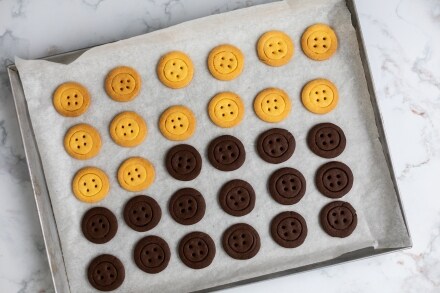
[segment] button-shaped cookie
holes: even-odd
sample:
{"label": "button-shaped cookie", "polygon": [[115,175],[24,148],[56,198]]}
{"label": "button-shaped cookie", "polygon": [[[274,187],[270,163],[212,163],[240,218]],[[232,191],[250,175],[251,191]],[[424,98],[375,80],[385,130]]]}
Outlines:
{"label": "button-shaped cookie", "polygon": [[226,135],[222,135],[212,140],[208,147],[208,157],[210,162],[213,166],[219,170],[224,171],[232,171],[240,168],[243,164],[246,158],[246,154],[245,149],[241,141],[234,136]]}
{"label": "button-shaped cookie", "polygon": [[193,269],[202,269],[210,265],[215,257],[216,251],[215,243],[209,235],[203,232],[195,231],[197,232],[192,232],[186,235],[180,240],[178,249],[180,258],[185,265]]}
{"label": "button-shaped cookie", "polygon": [[79,170],[75,175],[72,182],[72,189],[75,196],[80,200],[84,202],[90,203],[94,203],[99,201],[105,198],[108,193],[109,189],[109,181],[108,177],[101,169],[94,167],[86,167]]}
{"label": "button-shaped cookie", "polygon": [[147,126],[144,120],[141,116],[136,113],[131,111],[126,111],[128,112],[123,112],[114,117],[110,125],[109,130],[111,137],[115,143],[121,146],[128,147],[133,147],[138,145],[142,143],[145,138],[147,134]]}
{"label": "button-shaped cookie", "polygon": [[130,67],[125,66],[121,66],[113,69],[108,74],[105,81],[105,88],[106,92],[113,100],[121,102],[125,102],[129,101],[133,99],[139,94],[141,87],[141,78],[137,71]]}
{"label": "button-shaped cookie", "polygon": [[343,238],[347,237],[352,234],[355,229],[357,225],[357,216],[356,211],[349,202],[337,201],[333,201],[325,206],[320,213],[320,219],[321,225],[325,232],[329,235],[333,237],[338,237]]}
{"label": "button-shaped cookie", "polygon": [[112,255],[107,254],[103,254],[94,258],[91,262],[88,267],[87,273],[88,279],[91,285],[98,290],[103,291],[111,291],[116,289],[121,286],[124,281],[125,277],[125,270],[123,265],[121,261],[116,257]]}
{"label": "button-shaped cookie", "polygon": [[189,181],[195,179],[200,173],[202,166],[202,159],[199,152],[193,147],[189,145],[185,144],[180,144],[173,147],[167,152],[166,159],[166,167],[170,175],[176,179],[184,181]]}
{"label": "button-shaped cookie", "polygon": [[157,236],[147,236],[138,241],[138,242],[135,246],[133,255],[136,265],[142,270],[147,273],[151,274],[155,274],[160,272],[164,270],[167,266],[169,262],[171,256],[171,252],[168,245],[166,241],[161,238]]}
{"label": "button-shaped cookie", "polygon": [[257,149],[258,153],[262,159],[269,163],[276,164],[281,163],[289,159],[293,155],[296,145],[295,140],[292,134],[288,131],[284,129],[278,128],[273,128],[264,132],[258,137],[257,144]]}
{"label": "button-shaped cookie", "polygon": [[75,117],[80,115],[86,112],[89,106],[90,102],[90,95],[87,89],[82,85],[78,83],[74,82],[66,82],[57,87],[53,95],[53,104],[57,112],[62,115],[68,117]]}
{"label": "button-shaped cookie", "polygon": [[82,160],[88,159],[93,157],[97,155],[101,148],[101,138],[98,130],[91,126],[87,124],[77,124],[69,129],[65,135],[64,140],[64,147],[67,153],[74,158]]}
{"label": "button-shaped cookie", "polygon": [[306,109],[313,113],[318,114],[325,114],[333,110],[337,106],[339,98],[338,91],[335,85],[331,81],[324,79],[316,79],[309,82],[303,87],[301,95],[302,102]]}
{"label": "button-shaped cookie", "polygon": [[268,122],[279,122],[283,120],[287,117],[290,112],[291,108],[291,102],[289,97],[286,92],[280,89],[274,88],[269,88],[260,92],[256,97],[254,101],[254,110],[257,116],[262,120]]}
{"label": "button-shaped cookie", "polygon": [[225,45],[220,45],[211,50],[208,57],[208,66],[209,70],[213,77],[220,80],[227,81],[234,79],[240,75],[243,69],[244,65],[244,56],[240,50],[236,47],[228,44],[223,44]]}
{"label": "button-shaped cookie", "polygon": [[191,225],[196,223],[200,221],[203,217],[205,213],[206,206],[204,198],[201,193],[197,190],[192,188],[184,188],[180,189],[173,194],[169,202],[169,210],[170,214],[175,221],[183,225]]}
{"label": "button-shaped cookie", "polygon": [[223,210],[227,213],[233,216],[243,216],[250,213],[254,209],[256,199],[255,192],[252,186],[247,182],[243,180],[238,179],[234,179],[225,183],[222,187],[219,193],[219,202]]}
{"label": "button-shaped cookie", "polygon": [[321,166],[317,171],[315,177],[315,183],[319,191],[324,195],[330,198],[339,198],[343,196],[349,192],[352,188],[354,179],[353,174],[351,170],[347,165],[341,162],[333,161]]}
{"label": "button-shaped cookie", "polygon": [[258,232],[251,226],[247,224],[243,223],[239,223],[231,226],[223,233],[222,240],[223,247],[226,253],[233,258],[240,260],[244,260],[252,258],[259,252],[260,248],[260,238]]}
{"label": "button-shaped cookie", "polygon": [[270,177],[268,183],[268,187],[270,194],[274,200],[281,204],[286,205],[290,205],[298,203],[304,195],[306,190],[306,182],[304,177],[301,172],[293,168],[286,167],[276,170]]}
{"label": "button-shaped cookie", "polygon": [[81,225],[84,236],[90,241],[94,243],[99,244],[105,243],[111,240],[115,235],[118,229],[118,224],[117,220],[115,216],[111,211],[106,208],[102,207],[94,207],[87,211],[83,216]]}
{"label": "button-shaped cookie", "polygon": [[124,208],[123,216],[126,223],[129,227],[136,231],[141,232],[145,232],[150,230],[154,228],[159,223],[162,214],[161,209],[157,202],[151,197],[143,195],[139,195],[130,199],[126,204]]}
{"label": "button-shaped cookie", "polygon": [[213,97],[210,102],[208,106],[208,110],[209,116],[212,122],[221,127],[225,128],[229,128],[238,125],[244,117],[244,105],[241,99],[237,94],[230,92],[221,92]]}
{"label": "button-shaped cookie", "polygon": [[307,236],[308,231],[305,219],[299,214],[295,212],[291,211],[287,211],[279,214],[271,221],[271,235],[275,242],[281,246],[287,248],[294,248],[299,246],[303,244]]}
{"label": "button-shaped cookie", "polygon": [[128,191],[140,191],[145,189],[149,187],[153,182],[155,178],[155,170],[153,165],[147,160],[143,158],[139,157],[133,157],[124,161],[120,166],[118,170],[117,178],[119,183],[121,187]]}
{"label": "button-shaped cookie", "polygon": [[320,61],[329,59],[336,52],[338,45],[338,40],[336,35],[332,28],[325,24],[316,24],[307,28],[303,34],[301,40],[301,44],[303,52],[310,58],[314,60]]}
{"label": "button-shaped cookie", "polygon": [[177,89],[185,87],[190,83],[193,77],[194,71],[194,66],[190,58],[185,53],[177,51],[172,51],[161,57],[157,66],[157,74],[160,81],[166,86],[170,88]]}
{"label": "button-shaped cookie", "polygon": [[307,143],[309,147],[315,154],[324,158],[333,158],[338,156],[344,151],[346,144],[346,138],[344,133],[342,129],[336,125],[331,123],[321,123],[314,126],[309,132],[307,138]]}
{"label": "button-shaped cookie", "polygon": [[185,140],[191,137],[195,131],[196,127],[196,120],[194,115],[192,111],[188,108],[184,106],[171,106],[164,111],[160,117],[159,122],[159,128],[161,132],[164,136],[170,140],[180,141],[181,140]]}
{"label": "button-shaped cookie", "polygon": [[292,41],[290,37],[286,34],[280,31],[270,31],[263,34],[259,39],[257,45],[257,51],[259,59],[266,64],[272,66],[280,66],[284,65],[288,63],[292,57],[294,53],[294,46]]}

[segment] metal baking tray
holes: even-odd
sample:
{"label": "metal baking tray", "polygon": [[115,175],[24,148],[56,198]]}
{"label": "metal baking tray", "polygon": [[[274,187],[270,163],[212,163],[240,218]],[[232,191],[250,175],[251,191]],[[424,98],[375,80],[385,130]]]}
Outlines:
{"label": "metal baking tray", "polygon": [[[41,160],[35,138],[19,73],[15,65],[11,65],[7,68],[14,100],[31,181],[42,231],[55,292],[70,292],[69,281],[66,270],[55,218],[53,212]],[[380,140],[394,187],[408,236],[408,245],[401,247],[381,249],[370,247],[350,252],[333,259],[279,272],[224,285],[204,290],[209,291],[222,289],[244,284],[325,267],[400,250],[412,247],[412,242],[397,184],[383,126],[381,113],[378,106],[366,51],[359,20],[354,0],[345,0],[352,17],[352,23],[356,31],[360,50],[360,55],[363,66]],[[77,58],[89,48],[88,48],[42,58],[46,60],[63,64],[68,64]]]}

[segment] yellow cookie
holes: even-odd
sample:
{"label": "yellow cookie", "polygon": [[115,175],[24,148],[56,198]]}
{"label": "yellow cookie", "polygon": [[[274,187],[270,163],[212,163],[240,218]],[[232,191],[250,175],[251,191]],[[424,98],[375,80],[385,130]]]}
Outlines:
{"label": "yellow cookie", "polygon": [[87,124],[77,124],[69,129],[65,135],[64,140],[64,147],[67,153],[74,158],[82,160],[88,159],[93,157],[97,155],[101,148],[101,140],[99,132],[93,127]]}
{"label": "yellow cookie", "polygon": [[155,178],[155,170],[153,165],[147,160],[143,158],[139,157],[133,157],[124,161],[120,166],[118,170],[118,181],[121,187],[128,191],[134,191],[134,192],[143,190],[149,187],[153,182]]}
{"label": "yellow cookie", "polygon": [[305,107],[311,112],[318,114],[323,114],[327,113],[331,111],[337,106],[338,100],[338,91],[336,87],[333,83],[328,80],[324,79],[316,79],[307,83],[304,87],[301,94],[302,102]]}
{"label": "yellow cookie", "polygon": [[208,57],[208,67],[213,77],[220,80],[227,81],[234,79],[240,75],[243,69],[244,65],[244,56],[240,50],[236,47],[231,45],[226,44],[218,46],[211,50]]}
{"label": "yellow cookie", "polygon": [[230,92],[223,92],[214,96],[211,100],[208,106],[208,111],[211,121],[220,127],[227,128],[235,126],[239,124],[243,118],[244,114],[244,105],[241,99],[237,94]]}
{"label": "yellow cookie", "polygon": [[192,80],[194,72],[194,66],[191,60],[185,53],[177,51],[173,51],[166,54],[167,55],[162,56],[157,66],[157,74],[160,81],[166,86],[170,88],[177,89],[182,88],[188,85]]}
{"label": "yellow cookie", "polygon": [[254,101],[254,108],[255,112],[260,119],[267,122],[279,122],[286,118],[290,112],[291,108],[291,102],[289,97],[286,92],[280,89],[274,88],[269,88],[260,92],[256,97]]}
{"label": "yellow cookie", "polygon": [[129,101],[133,99],[139,94],[141,86],[141,78],[139,74],[132,68],[123,66],[112,69],[108,74],[105,81],[105,89],[107,93],[113,100],[121,102],[125,102]]}
{"label": "yellow cookie", "polygon": [[257,51],[259,59],[266,64],[272,66],[280,66],[284,65],[288,63],[292,57],[294,53],[294,46],[292,41],[290,37],[286,34],[280,31],[270,31],[263,34],[259,39],[257,45]]}
{"label": "yellow cookie", "polygon": [[54,106],[58,113],[64,116],[69,117],[75,117],[80,115],[86,112],[89,106],[90,102],[90,95],[86,88],[80,84],[75,82],[67,82],[60,85],[55,91],[53,97],[53,102]]}
{"label": "yellow cookie", "polygon": [[170,140],[178,141],[187,139],[192,136],[195,130],[196,126],[196,120],[194,115],[192,111],[188,108],[184,106],[172,106],[165,110],[160,117],[159,122],[159,128],[161,132],[164,136]]}
{"label": "yellow cookie", "polygon": [[336,52],[338,45],[338,40],[336,35],[334,31],[328,26],[324,24],[316,24],[307,28],[303,34],[301,40],[301,44],[303,52],[311,59],[320,61],[328,59]]}
{"label": "yellow cookie", "polygon": [[95,203],[105,198],[108,193],[109,189],[109,181],[108,177],[101,169],[94,167],[86,167],[79,170],[75,175],[72,183],[72,187],[74,195],[80,200],[84,202],[91,203]]}
{"label": "yellow cookie", "polygon": [[133,147],[138,145],[142,143],[145,138],[147,134],[147,126],[143,118],[134,112],[123,112],[115,116],[110,125],[110,133],[111,137],[115,143],[121,146],[128,147]]}

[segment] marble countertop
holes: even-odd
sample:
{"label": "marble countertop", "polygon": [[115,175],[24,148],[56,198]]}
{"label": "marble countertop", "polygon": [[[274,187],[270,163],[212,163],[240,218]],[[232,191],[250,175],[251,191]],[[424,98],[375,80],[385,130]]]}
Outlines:
{"label": "marble countertop", "polygon": [[[393,161],[414,244],[412,249],[327,268],[243,286],[228,290],[232,292],[320,292],[440,292],[440,195],[437,184],[440,171],[440,0],[356,0],[381,110]],[[272,0],[137,0],[129,1],[107,0],[74,0],[62,2],[53,0],[30,1],[26,0],[0,0],[0,241],[0,292],[53,292],[49,269],[28,173],[13,102],[5,67],[17,56],[25,58],[37,58],[125,38],[172,25],[186,20],[267,2]]]}

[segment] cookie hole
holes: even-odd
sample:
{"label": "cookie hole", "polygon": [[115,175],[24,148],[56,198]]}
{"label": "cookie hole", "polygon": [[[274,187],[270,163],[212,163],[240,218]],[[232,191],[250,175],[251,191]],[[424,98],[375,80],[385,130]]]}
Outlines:
{"label": "cookie hole", "polygon": [[85,190],[88,192],[89,192],[89,189]]}
{"label": "cookie hole", "polygon": [[183,70],[183,67],[181,65],[180,69]]}
{"label": "cookie hole", "polygon": [[135,210],[134,209],[132,213],[135,214],[138,212]]}
{"label": "cookie hole", "polygon": [[181,75],[176,75],[177,78],[181,77],[179,76]]}
{"label": "cookie hole", "polygon": [[189,170],[190,168],[190,166],[186,166],[186,169]]}
{"label": "cookie hole", "polygon": [[181,117],[176,118],[180,121],[181,119]]}
{"label": "cookie hole", "polygon": [[318,91],[316,91],[315,94],[318,94]]}
{"label": "cookie hole", "polygon": [[189,208],[188,206],[188,210],[191,211],[192,209],[191,205]]}
{"label": "cookie hole", "polygon": [[343,221],[343,223],[347,223],[347,219],[344,218]]}
{"label": "cookie hole", "polygon": [[66,103],[70,106],[70,102]]}
{"label": "cookie hole", "polygon": [[284,225],[280,228],[285,229],[286,229],[286,225],[285,227]]}
{"label": "cookie hole", "polygon": [[324,97],[324,100],[327,100],[327,97]]}
{"label": "cookie hole", "polygon": [[335,142],[332,140],[331,139],[329,143],[332,144]]}
{"label": "cookie hole", "polygon": [[326,143],[325,141],[321,144],[326,145],[327,145],[327,141]]}
{"label": "cookie hole", "polygon": [[341,182],[339,181],[337,181],[337,185],[340,186],[341,184]]}
{"label": "cookie hole", "polygon": [[336,175],[337,178],[341,178],[341,175],[339,174]]}
{"label": "cookie hole", "polygon": [[319,38],[314,38],[315,41],[319,40],[317,39]]}
{"label": "cookie hole", "polygon": [[235,240],[238,238],[235,236],[232,237],[234,241]]}
{"label": "cookie hole", "polygon": [[238,244],[236,243],[235,242],[234,247],[238,247]]}
{"label": "cookie hole", "polygon": [[327,48],[327,46],[325,45],[322,46],[325,48]]}
{"label": "cookie hole", "polygon": [[202,242],[200,240],[198,243],[198,246],[202,246]]}
{"label": "cookie hole", "polygon": [[246,241],[242,241],[244,242],[241,244],[246,245]]}
{"label": "cookie hole", "polygon": [[194,247],[191,245],[189,245],[189,249],[192,249]]}
{"label": "cookie hole", "polygon": [[137,217],[136,220],[139,221],[140,221],[140,217]]}
{"label": "cookie hole", "polygon": [[288,191],[288,188],[284,188],[284,191]]}
{"label": "cookie hole", "polygon": [[328,175],[327,178],[329,180],[331,180],[332,176],[330,175]]}
{"label": "cookie hole", "polygon": [[328,184],[331,186],[329,187],[334,187],[334,184],[332,183]]}
{"label": "cookie hole", "polygon": [[345,213],[343,210],[339,213],[342,215],[346,214]]}
{"label": "cookie hole", "polygon": [[337,215],[334,211],[332,214],[332,216],[336,216]]}
{"label": "cookie hole", "polygon": [[324,37],[323,36],[323,40],[326,40],[328,38]]}
{"label": "cookie hole", "polygon": [[123,88],[121,86],[120,91],[123,91]]}
{"label": "cookie hole", "polygon": [[129,177],[131,174],[131,172],[128,172]]}
{"label": "cookie hole", "polygon": [[233,112],[230,112],[231,115],[233,115]]}
{"label": "cookie hole", "polygon": [[185,213],[186,209],[181,209],[181,213]]}
{"label": "cookie hole", "polygon": [[160,255],[156,258],[161,259],[162,259],[162,256]]}
{"label": "cookie hole", "polygon": [[285,231],[284,236],[287,237],[288,235],[287,231],[286,233]]}
{"label": "cookie hole", "polygon": [[334,223],[336,224],[339,224],[339,221],[337,220],[336,219]]}
{"label": "cookie hole", "polygon": [[231,58],[228,60],[232,62],[234,60]]}
{"label": "cookie hole", "polygon": [[78,102],[75,102],[75,105],[78,105]]}

